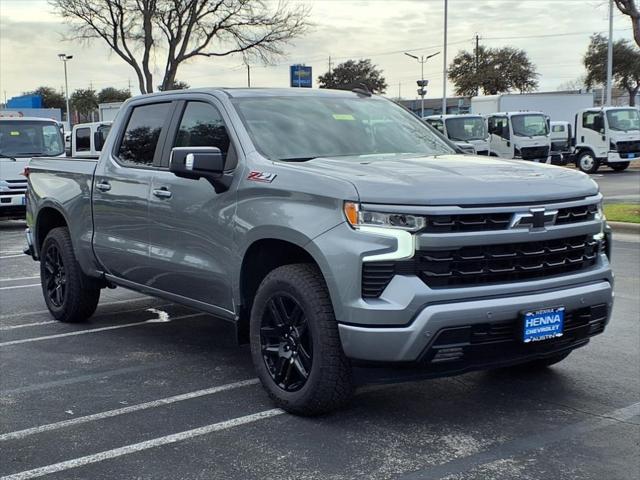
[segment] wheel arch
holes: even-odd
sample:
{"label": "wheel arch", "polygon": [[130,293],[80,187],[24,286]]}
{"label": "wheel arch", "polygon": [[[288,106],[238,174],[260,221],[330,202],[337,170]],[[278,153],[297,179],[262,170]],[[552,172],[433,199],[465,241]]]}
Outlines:
{"label": "wheel arch", "polygon": [[35,255],[39,257],[42,245],[46,237],[51,230],[58,227],[64,227],[69,228],[69,222],[62,210],[57,206],[53,204],[47,204],[42,207],[38,211],[35,223],[34,242]]}
{"label": "wheel arch", "polygon": [[269,272],[281,266],[298,263],[309,263],[315,265],[319,269],[326,281],[326,274],[322,266],[322,262],[318,260],[306,246],[310,240],[303,242],[290,237],[286,238],[280,237],[266,237],[255,239],[245,248],[243,255],[237,283],[237,298],[239,303],[238,332],[238,337],[241,342],[248,341],[248,327],[251,308],[254,297],[261,283]]}

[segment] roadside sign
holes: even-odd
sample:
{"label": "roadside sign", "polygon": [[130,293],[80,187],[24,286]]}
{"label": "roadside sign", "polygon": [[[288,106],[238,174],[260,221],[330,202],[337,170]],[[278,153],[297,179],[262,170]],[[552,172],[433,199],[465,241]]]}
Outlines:
{"label": "roadside sign", "polygon": [[303,65],[290,65],[290,86],[293,87],[312,88],[312,67]]}

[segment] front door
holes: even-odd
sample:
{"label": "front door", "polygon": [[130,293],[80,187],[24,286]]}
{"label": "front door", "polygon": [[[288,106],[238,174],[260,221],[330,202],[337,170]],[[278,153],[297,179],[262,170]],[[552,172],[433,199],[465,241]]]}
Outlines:
{"label": "front door", "polygon": [[513,158],[513,148],[511,147],[509,121],[507,116],[493,116],[488,118],[488,129],[490,136],[490,149],[491,153],[503,158]]}
{"label": "front door", "polygon": [[123,133],[116,141],[112,150],[99,164],[95,175],[93,188],[94,248],[97,257],[108,273],[120,278],[144,285],[150,276],[149,255],[148,212],[150,188],[154,170],[154,158],[161,153],[163,132],[166,132],[172,108],[171,102],[139,105],[132,108]]}
{"label": "front door", "polygon": [[[235,181],[229,190],[217,194],[210,182],[204,179],[195,180],[177,177],[165,167],[155,173],[151,187],[149,218],[150,222],[150,255],[153,273],[149,286],[177,295],[218,307],[228,311],[233,311],[231,280],[233,260],[233,234],[231,226],[235,207]],[[237,164],[236,142],[231,138],[221,108],[207,101],[190,101],[179,105],[177,112],[181,110],[178,121],[166,141],[164,165],[168,167],[170,148],[177,147],[199,146],[218,147],[225,158],[225,170],[232,171]]]}

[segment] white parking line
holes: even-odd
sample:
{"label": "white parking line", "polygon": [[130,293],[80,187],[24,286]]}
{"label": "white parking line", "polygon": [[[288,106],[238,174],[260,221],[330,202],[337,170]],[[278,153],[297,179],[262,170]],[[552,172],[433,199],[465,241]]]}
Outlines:
{"label": "white parking line", "polygon": [[37,287],[41,286],[40,282],[36,284],[32,284],[15,286],[0,287],[0,290],[7,290],[24,288]]}
{"label": "white parking line", "polygon": [[[64,333],[16,340],[4,342],[0,343],[0,347],[22,344],[58,338],[88,334],[105,331],[132,327],[154,323],[157,323],[157,319],[151,319],[145,321],[104,327],[68,332]],[[171,321],[195,317],[198,316],[206,315],[204,312],[175,317],[170,319]]]}
{"label": "white parking line", "polygon": [[61,323],[55,320],[51,320],[49,321],[35,322],[31,323],[14,325],[4,326],[0,326],[0,331],[4,331],[11,330],[28,327],[44,325],[56,323]]}
{"label": "white parking line", "polygon": [[24,257],[28,257],[24,254],[19,254],[15,255],[8,255],[0,256],[0,259],[11,258]]}
{"label": "white parking line", "polygon": [[24,255],[24,254],[22,251],[18,250],[16,251],[0,251],[0,256],[5,255],[13,254],[17,254]]}
{"label": "white parking line", "polygon": [[31,435],[89,422],[113,417],[134,412],[156,407],[163,406],[182,401],[209,395],[242,387],[256,384],[260,381],[255,377],[254,379],[245,380],[173,396],[125,407],[71,419],[17,431],[4,434],[0,434],[0,441],[21,439]]}
{"label": "white parking line", "polygon": [[[156,299],[149,297],[133,297],[135,298],[100,303],[98,307],[109,305],[133,302],[144,300],[148,301],[152,301]],[[40,311],[24,312],[4,315],[0,315],[0,320],[5,319],[16,317],[20,317],[30,315],[34,315],[46,313],[49,313],[49,310],[38,310]]]}
{"label": "white parking line", "polygon": [[0,278],[0,282],[19,281],[24,280],[39,279],[40,277],[40,275],[36,275],[36,276],[23,277],[11,278],[5,278],[7,279]]}
{"label": "white parking line", "polygon": [[218,431],[230,429],[239,426],[277,416],[286,413],[282,410],[277,408],[259,412],[252,414],[189,430],[121,447],[74,459],[5,476],[0,480],[26,480],[95,463],[114,458],[189,439]]}

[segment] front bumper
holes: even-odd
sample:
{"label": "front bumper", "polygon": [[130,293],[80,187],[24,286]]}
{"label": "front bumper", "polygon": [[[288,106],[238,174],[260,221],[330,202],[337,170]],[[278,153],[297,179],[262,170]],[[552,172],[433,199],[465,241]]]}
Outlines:
{"label": "front bumper", "polygon": [[[339,330],[345,354],[351,359],[370,362],[397,363],[431,361],[428,357],[436,354],[432,347],[443,332],[455,329],[491,328],[491,325],[519,325],[522,312],[565,305],[567,312],[583,312],[592,307],[606,306],[604,318],[595,316],[592,322],[600,322],[602,329],[590,331],[587,325],[586,335],[576,338],[568,334],[555,340],[526,346],[530,354],[543,355],[552,352],[575,348],[584,344],[591,334],[600,333],[608,321],[613,303],[612,285],[607,280],[588,284],[538,293],[426,305],[417,315],[409,325],[402,327],[376,327],[339,324]],[[512,352],[501,355],[499,351],[495,361],[509,363],[528,353],[517,348]],[[475,367],[461,359],[454,359],[457,370]],[[469,347],[462,336],[457,343],[445,347],[463,349]],[[506,340],[517,343],[518,330],[516,326],[513,335]],[[546,345],[542,351],[534,351],[541,345]],[[456,352],[450,351],[451,356]]]}
{"label": "front bumper", "polygon": [[637,160],[640,160],[640,152],[634,153],[625,153],[621,154],[617,152],[611,151],[607,153],[607,163],[626,162]]}

